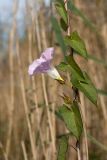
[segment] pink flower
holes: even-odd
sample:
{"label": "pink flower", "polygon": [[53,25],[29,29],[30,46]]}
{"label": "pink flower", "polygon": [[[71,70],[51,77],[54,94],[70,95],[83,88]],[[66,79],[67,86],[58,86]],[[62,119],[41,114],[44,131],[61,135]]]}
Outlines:
{"label": "pink flower", "polygon": [[29,67],[28,71],[29,75],[35,75],[37,73],[46,73],[54,79],[58,80],[63,81],[63,80],[56,69],[56,68],[51,66],[51,60],[53,59],[54,49],[53,47],[49,48],[48,48],[42,53],[40,58],[33,61],[33,62]]}

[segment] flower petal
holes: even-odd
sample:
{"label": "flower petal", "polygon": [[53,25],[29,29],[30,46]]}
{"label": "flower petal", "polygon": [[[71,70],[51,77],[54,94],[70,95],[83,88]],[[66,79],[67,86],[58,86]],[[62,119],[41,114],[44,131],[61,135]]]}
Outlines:
{"label": "flower petal", "polygon": [[47,48],[42,54],[41,57],[48,61],[51,61],[53,59],[54,49],[53,47],[49,47],[51,48]]}
{"label": "flower petal", "polygon": [[57,68],[52,67],[54,68],[50,68],[47,72],[47,73],[50,77],[54,79],[63,81],[63,80],[60,75],[56,69]]}
{"label": "flower petal", "polygon": [[47,71],[48,70],[50,70],[51,66],[50,68],[50,63],[53,57],[54,49],[53,47],[49,47],[51,48],[47,48],[42,54],[40,58],[34,61],[33,62],[29,67],[28,71],[29,75],[34,75],[36,73],[43,73]]}
{"label": "flower petal", "polygon": [[29,75],[33,75],[37,73],[43,73],[50,69],[50,62],[45,60],[46,59],[41,58],[39,59],[38,59],[34,61],[33,62],[29,67],[28,71]]}

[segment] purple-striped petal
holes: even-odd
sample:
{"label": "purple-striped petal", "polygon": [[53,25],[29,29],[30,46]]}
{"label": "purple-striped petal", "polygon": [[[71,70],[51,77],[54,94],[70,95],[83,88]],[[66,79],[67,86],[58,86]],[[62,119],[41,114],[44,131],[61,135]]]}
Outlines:
{"label": "purple-striped petal", "polygon": [[29,75],[33,75],[37,73],[43,73],[50,69],[51,67],[50,63],[53,57],[54,49],[52,46],[51,48],[47,48],[42,54],[40,58],[34,61],[33,62],[29,67],[28,71]]}
{"label": "purple-striped petal", "polygon": [[53,47],[49,47],[51,48],[47,48],[41,55],[41,57],[48,61],[51,61],[53,59],[54,49]]}
{"label": "purple-striped petal", "polygon": [[43,58],[39,58],[41,59],[38,59],[34,61],[33,62],[29,67],[28,71],[29,75],[33,75],[37,73],[43,73],[50,69],[50,62],[43,59]]}
{"label": "purple-striped petal", "polygon": [[56,68],[51,66],[51,61],[53,58],[54,50],[53,46],[52,48],[48,48],[42,53],[40,58],[36,60],[35,59],[29,67],[28,71],[29,75],[33,75],[37,73],[42,73],[46,72],[48,75],[54,79],[55,79],[64,83],[64,81],[61,77],[57,70],[56,69]]}

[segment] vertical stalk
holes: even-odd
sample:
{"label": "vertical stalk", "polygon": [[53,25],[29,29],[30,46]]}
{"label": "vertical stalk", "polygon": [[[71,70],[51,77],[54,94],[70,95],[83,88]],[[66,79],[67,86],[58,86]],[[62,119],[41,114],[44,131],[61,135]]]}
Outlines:
{"label": "vertical stalk", "polygon": [[23,152],[24,160],[28,160],[27,155],[27,151],[26,150],[24,141],[21,141],[22,150]]}
{"label": "vertical stalk", "polygon": [[[68,24],[67,35],[70,36],[71,32],[70,18],[67,4],[67,0],[64,0],[65,6],[67,13],[67,18]],[[78,101],[79,103],[79,98],[80,100],[79,95],[78,89],[77,89],[73,87],[72,87],[74,95],[74,100]],[[77,140],[76,146],[77,152],[78,160],[81,160],[80,149],[80,141]],[[70,54],[73,58],[73,50],[74,49],[70,48]]]}
{"label": "vertical stalk", "polygon": [[86,142],[85,143],[84,147],[85,145],[84,149],[85,147],[85,153],[86,151],[85,156],[84,160],[85,159],[88,160],[88,145],[87,136],[87,132],[85,122],[85,109],[82,107],[83,105],[84,107],[85,106],[83,96],[84,95],[80,94],[80,100],[82,105],[81,107],[81,104],[80,106],[80,110],[82,118],[83,123],[84,135],[84,141],[82,142]]}
{"label": "vertical stalk", "polygon": [[[48,97],[46,87],[45,76],[43,82],[44,80],[44,84],[43,85],[45,86],[43,86],[45,94],[47,94],[45,96],[47,108],[48,122],[49,122],[50,132],[52,143],[52,149],[54,154],[55,152],[55,142],[54,131],[52,123],[52,119],[50,114],[49,107]],[[41,30],[41,34],[43,41],[43,48],[47,48],[48,46],[47,41],[45,24],[43,14],[42,12],[41,17],[42,21],[41,19],[41,25],[42,29]]]}
{"label": "vertical stalk", "polygon": [[[84,115],[83,110],[80,104],[80,112],[82,117],[83,127],[85,139],[86,153],[86,160],[88,160],[88,147],[87,136],[86,127],[84,121]],[[68,26],[67,35],[69,36],[71,32],[70,20],[67,4],[67,0],[64,0],[65,6],[67,12],[68,18]],[[78,101],[79,104],[80,100],[80,97],[78,89],[77,89],[73,87],[72,90],[73,88],[74,95],[74,99]],[[81,160],[80,149],[80,141],[77,141],[76,146],[77,150],[78,160]],[[70,53],[72,57],[73,55],[73,50],[71,47],[71,53]]]}
{"label": "vertical stalk", "polygon": [[80,149],[80,143],[81,142],[77,141],[76,146],[77,152],[78,160],[81,160]]}
{"label": "vertical stalk", "polygon": [[1,142],[0,143],[0,150],[3,152],[4,160],[8,160],[8,158],[3,146]]}
{"label": "vertical stalk", "polygon": [[[46,108],[48,120],[49,126],[49,131],[47,130],[48,137],[49,139],[49,134],[50,134],[52,142],[53,151],[55,152],[55,145],[53,131],[52,127],[51,118],[49,110],[49,105],[47,91],[46,87],[46,83],[44,75],[42,73],[42,86],[45,102]],[[41,45],[40,32],[39,27],[37,13],[35,17],[36,27],[36,33],[37,37],[38,45],[39,52],[41,52],[42,48]],[[43,43],[43,48],[47,48],[47,44],[45,35],[45,31],[43,30],[44,26],[42,26],[42,30],[41,33],[44,40]]]}
{"label": "vertical stalk", "polygon": [[37,159],[36,152],[35,144],[34,139],[32,132],[31,124],[29,118],[28,106],[26,98],[25,90],[25,86],[24,82],[22,69],[21,66],[21,60],[20,56],[19,52],[20,54],[19,49],[19,42],[17,38],[16,47],[16,51],[17,57],[19,68],[19,72],[20,82],[21,90],[22,98],[24,106],[25,114],[28,127],[29,135],[31,146],[32,153],[33,157],[33,160],[36,160]]}
{"label": "vertical stalk", "polygon": [[7,158],[8,156],[10,151],[11,137],[13,125],[13,119],[14,103],[14,40],[16,29],[16,16],[18,8],[18,2],[19,1],[15,0],[13,4],[13,22],[12,27],[10,32],[9,47],[9,59],[10,75],[10,99],[9,114],[9,127],[7,135],[6,150]]}
{"label": "vertical stalk", "polygon": [[[35,33],[34,35],[35,31],[35,23],[34,18],[35,18],[33,14],[32,14],[30,9],[29,2],[26,0],[26,6],[28,15],[30,14],[32,20],[32,25],[33,23],[32,27],[30,26],[29,25],[28,32],[28,44],[29,48],[28,55],[29,64],[33,61],[32,52],[32,43],[35,38]],[[43,140],[44,142],[43,137],[40,126],[40,122],[43,117],[40,117],[40,113],[38,105],[37,94],[38,93],[34,92],[33,95],[35,101],[36,115],[37,119],[36,117],[37,123],[37,127],[36,129],[38,130],[37,134],[39,131],[41,143],[43,149],[43,153],[46,158],[45,146]],[[32,121],[34,125],[32,125],[33,138],[34,136],[35,138],[35,129],[34,131],[35,121],[34,116],[35,116],[33,112],[32,115]],[[36,90],[36,86],[34,77],[31,77],[33,90]],[[33,29],[33,33],[32,31]]]}

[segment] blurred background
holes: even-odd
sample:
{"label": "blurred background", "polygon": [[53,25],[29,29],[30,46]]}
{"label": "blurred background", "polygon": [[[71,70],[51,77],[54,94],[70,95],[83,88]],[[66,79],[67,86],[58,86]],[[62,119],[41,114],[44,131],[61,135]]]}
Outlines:
{"label": "blurred background", "polygon": [[[54,45],[55,39],[51,25],[50,18],[53,13],[56,13],[55,8],[49,0],[0,0],[0,160],[55,160],[56,158],[58,147],[58,136],[66,132],[64,124],[59,120],[57,118],[54,113],[58,106],[60,106],[62,102],[60,95],[65,89],[57,82],[46,75],[39,75],[31,78],[28,74],[28,66],[33,60],[40,56],[41,52],[46,48]],[[74,0],[75,6],[87,16],[94,24],[98,32],[98,33],[94,30],[82,20],[81,16],[77,16],[72,13],[71,18],[71,25],[72,31],[77,30],[84,40],[86,44],[88,52],[93,56],[103,61],[101,61],[91,58],[87,61],[77,56],[77,60],[83,69],[87,71],[98,89],[107,91],[107,17],[107,0],[96,0],[92,1],[88,0]],[[89,160],[107,160],[107,103],[106,92],[99,92],[98,99],[98,109],[80,93],[83,116],[85,124],[86,124],[87,132],[95,138],[87,138],[88,144]],[[71,139],[68,151],[68,160],[77,160],[77,154],[72,145],[75,146],[75,139]],[[85,144],[86,139],[83,138],[81,142],[81,154],[82,160],[86,160],[87,156],[87,148]],[[62,54],[59,48],[56,47],[54,63],[56,65],[62,60]],[[70,94],[69,87],[66,92]],[[61,73],[64,77],[63,73]]]}

